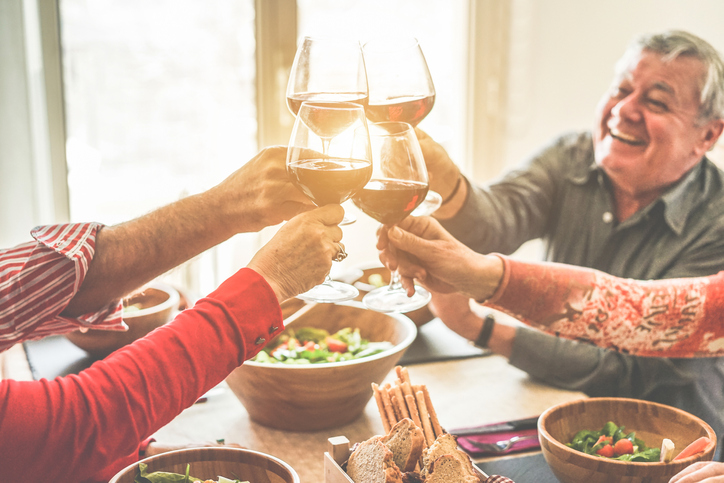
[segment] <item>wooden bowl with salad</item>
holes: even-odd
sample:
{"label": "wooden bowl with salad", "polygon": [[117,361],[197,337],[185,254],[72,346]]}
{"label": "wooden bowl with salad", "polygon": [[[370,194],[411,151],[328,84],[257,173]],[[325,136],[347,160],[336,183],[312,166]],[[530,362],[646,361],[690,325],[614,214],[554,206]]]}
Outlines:
{"label": "wooden bowl with salad", "polygon": [[[590,398],[561,404],[548,409],[539,417],[538,430],[542,453],[555,476],[563,483],[602,483],[606,482],[629,483],[666,483],[676,474],[694,462],[712,460],[717,441],[715,433],[707,423],[692,414],[676,408],[648,401],[622,398]],[[663,445],[665,439],[671,441]]]}
{"label": "wooden bowl with salad", "polygon": [[[394,367],[417,334],[416,325],[402,314],[384,314],[365,309],[361,303],[352,301],[344,304],[305,304],[284,320],[294,320],[281,335],[273,341],[258,355],[233,371],[226,379],[228,385],[244,406],[252,420],[265,426],[292,431],[311,431],[337,427],[348,423],[360,416],[373,395],[371,383],[379,384]],[[285,315],[290,313],[285,304],[281,307]]]}
{"label": "wooden bowl with salad", "polygon": [[[199,447],[168,452],[149,457],[127,467],[113,477],[109,483],[134,483],[137,475],[145,477],[154,474],[146,479],[139,478],[140,481],[169,482],[195,481],[199,479],[203,482],[210,480],[216,483],[235,483],[239,482],[258,483],[300,483],[300,478],[291,466],[276,457],[252,450],[228,447]],[[176,475],[186,476],[188,470],[188,481]],[[158,472],[171,473],[172,475],[163,475]]]}
{"label": "wooden bowl with salad", "polygon": [[153,330],[165,324],[170,321],[179,307],[180,295],[178,291],[169,285],[159,282],[152,282],[147,286],[123,301],[123,318],[129,329],[125,331],[90,330],[86,332],[76,331],[65,334],[68,340],[94,357],[100,359],[105,357],[114,351],[144,336]]}

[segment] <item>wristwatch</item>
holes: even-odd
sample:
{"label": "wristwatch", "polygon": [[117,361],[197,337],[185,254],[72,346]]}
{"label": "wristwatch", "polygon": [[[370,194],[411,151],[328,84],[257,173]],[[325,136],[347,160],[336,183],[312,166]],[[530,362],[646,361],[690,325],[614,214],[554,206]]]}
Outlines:
{"label": "wristwatch", "polygon": [[473,343],[477,348],[487,349],[492,333],[495,324],[495,320],[492,314],[486,315],[484,320],[483,325],[479,334]]}

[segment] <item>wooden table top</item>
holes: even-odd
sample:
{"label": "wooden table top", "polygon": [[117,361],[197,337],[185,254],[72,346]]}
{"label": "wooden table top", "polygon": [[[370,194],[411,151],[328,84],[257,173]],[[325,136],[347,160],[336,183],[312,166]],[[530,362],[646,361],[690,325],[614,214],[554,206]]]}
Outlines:
{"label": "wooden table top", "polygon": [[[462,427],[536,416],[549,407],[564,402],[585,397],[582,393],[556,389],[533,381],[523,372],[509,365],[504,357],[497,356],[474,358],[407,366],[412,383],[427,385],[441,424],[446,428]],[[210,391],[207,402],[195,404],[154,435],[159,442],[187,443],[210,442],[223,438],[227,443],[236,443],[248,448],[274,455],[291,465],[298,473],[302,483],[320,483],[324,481],[323,454],[328,448],[328,437],[345,436],[353,443],[365,440],[376,434],[382,434],[382,425],[374,399],[366,406],[362,416],[352,423],[338,428],[314,432],[288,432],[265,427],[251,421],[245,409],[224,383]],[[388,375],[386,382],[394,382],[394,371]]]}

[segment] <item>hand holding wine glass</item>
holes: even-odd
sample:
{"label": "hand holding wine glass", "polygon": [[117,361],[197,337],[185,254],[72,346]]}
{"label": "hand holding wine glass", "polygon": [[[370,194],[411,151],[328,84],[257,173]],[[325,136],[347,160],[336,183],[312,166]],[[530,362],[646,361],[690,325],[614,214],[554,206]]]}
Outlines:
{"label": "hand holding wine glass", "polygon": [[[355,103],[302,102],[294,125],[287,153],[287,172],[293,184],[317,205],[340,204],[350,198],[368,182],[372,174],[370,140],[363,107]],[[327,275],[325,282],[300,295],[301,299],[318,302],[337,302],[354,299],[360,293],[352,285],[334,281]],[[344,247],[340,244],[340,251],[334,261],[340,261],[345,258]]]}
{"label": "hand holding wine glass", "polygon": [[[371,180],[352,197],[354,204],[362,211],[381,223],[388,225],[398,223],[406,218],[425,198],[428,188],[427,172],[417,138],[413,129],[409,124],[398,122],[385,122],[369,125],[373,167]],[[416,285],[414,294],[410,297],[400,283],[398,273],[393,270],[390,285],[376,289],[368,293],[363,299],[363,303],[370,309],[382,312],[408,312],[424,306],[430,299],[430,294],[423,288]]]}

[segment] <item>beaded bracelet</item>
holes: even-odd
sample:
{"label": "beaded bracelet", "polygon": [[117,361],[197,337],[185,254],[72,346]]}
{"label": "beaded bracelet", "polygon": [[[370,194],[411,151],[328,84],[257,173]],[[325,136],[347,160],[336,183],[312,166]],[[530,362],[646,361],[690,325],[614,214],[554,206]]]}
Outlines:
{"label": "beaded bracelet", "polygon": [[440,206],[442,206],[446,204],[454,198],[454,197],[457,193],[461,185],[463,177],[460,173],[459,175],[454,188],[450,195],[446,198],[448,199],[443,200]]}

